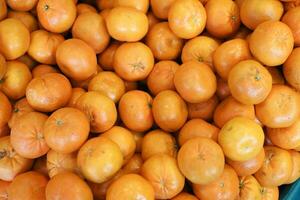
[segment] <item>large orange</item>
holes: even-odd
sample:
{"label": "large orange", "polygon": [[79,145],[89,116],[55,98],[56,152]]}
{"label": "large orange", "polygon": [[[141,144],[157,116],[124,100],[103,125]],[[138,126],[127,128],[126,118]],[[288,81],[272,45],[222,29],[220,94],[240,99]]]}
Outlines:
{"label": "large orange", "polygon": [[239,198],[240,200],[244,200],[255,199],[260,200],[262,199],[261,192],[261,187],[257,180],[251,175],[247,176],[244,176],[240,177],[240,187]]}

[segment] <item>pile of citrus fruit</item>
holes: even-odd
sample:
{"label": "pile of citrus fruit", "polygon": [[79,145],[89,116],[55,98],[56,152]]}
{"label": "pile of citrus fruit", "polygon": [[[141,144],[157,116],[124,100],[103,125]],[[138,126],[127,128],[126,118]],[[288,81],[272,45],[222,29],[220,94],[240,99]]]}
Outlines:
{"label": "pile of citrus fruit", "polygon": [[0,0],[0,200],[218,200],[275,200],[279,198],[279,186],[295,182],[300,176],[300,60],[300,0],[78,0]]}

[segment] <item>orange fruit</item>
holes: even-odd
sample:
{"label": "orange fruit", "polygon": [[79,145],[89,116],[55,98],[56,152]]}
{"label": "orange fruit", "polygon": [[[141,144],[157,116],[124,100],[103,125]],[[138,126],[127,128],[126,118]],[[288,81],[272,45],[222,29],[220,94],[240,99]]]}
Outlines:
{"label": "orange fruit", "polygon": [[36,5],[38,1],[39,0],[6,0],[7,3],[10,8],[17,11],[28,11],[34,8]]}
{"label": "orange fruit", "polygon": [[[285,80],[293,87],[297,90],[299,91],[300,89],[300,83],[298,78],[298,74],[300,74],[300,72],[298,68],[298,63],[300,60],[300,48],[295,48],[289,56],[287,60],[285,62],[282,69],[283,69],[283,72]],[[281,83],[284,84],[284,83],[285,82]]]}
{"label": "orange fruit", "polygon": [[164,19],[168,19],[168,12],[171,6],[175,1],[176,0],[167,0],[163,1],[155,0],[150,0],[151,8],[151,9],[153,13],[157,18]]}
{"label": "orange fruit", "polygon": [[36,18],[32,14],[28,12],[18,11],[9,11],[7,15],[8,18],[14,18],[20,20],[26,27],[30,32],[34,31],[39,29],[38,24],[38,22]]}

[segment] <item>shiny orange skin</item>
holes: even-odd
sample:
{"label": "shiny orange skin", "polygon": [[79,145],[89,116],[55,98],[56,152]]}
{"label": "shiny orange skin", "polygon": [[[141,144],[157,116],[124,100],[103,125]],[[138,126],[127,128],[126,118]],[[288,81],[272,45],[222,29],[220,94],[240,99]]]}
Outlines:
{"label": "shiny orange skin", "polygon": [[272,143],[273,144],[281,148],[286,149],[294,149],[300,146],[300,121],[298,117],[297,119],[291,126],[284,128],[267,128],[266,132],[268,136]]}
{"label": "shiny orange skin", "polygon": [[32,73],[33,78],[40,77],[44,75],[44,74],[51,73],[57,73],[58,71],[57,69],[52,66],[48,65],[40,64],[42,65],[39,65],[33,68]]}
{"label": "shiny orange skin", "polygon": [[97,60],[95,52],[88,44],[81,40],[77,39],[68,39],[59,45],[56,51],[56,60],[59,67],[62,71],[67,76],[77,81],[82,81],[87,79],[91,77],[97,70]]}
{"label": "shiny orange skin", "polygon": [[179,69],[175,72],[174,81],[175,87],[178,92],[182,97],[185,100],[190,103],[200,103],[206,101],[211,98],[214,94],[216,90],[217,85],[216,78],[213,72],[209,66],[203,63],[195,61],[190,61],[181,65]]}
{"label": "shiny orange skin", "polygon": [[195,196],[190,194],[191,193],[184,192],[179,193],[178,195],[171,199],[172,200],[197,200],[199,199]]}
{"label": "shiny orange skin", "polygon": [[71,28],[72,25],[75,20],[76,16],[76,6],[73,0],[62,0],[58,1],[52,0],[40,0],[37,5],[37,14],[39,21],[43,27],[47,30],[51,32],[57,33],[61,33],[66,31]]}
{"label": "shiny orange skin", "polygon": [[225,124],[220,131],[218,137],[218,142],[222,148],[224,152],[225,156],[232,160],[237,161],[246,161],[253,158],[259,154],[263,147],[264,141],[264,133],[262,127],[252,120],[244,117],[235,117],[225,123]]}
{"label": "shiny orange skin", "polygon": [[15,11],[9,11],[7,15],[8,18],[14,18],[20,20],[26,27],[30,32],[37,30],[39,28],[38,26],[38,22],[36,18],[31,14],[29,12]]}
{"label": "shiny orange skin", "polygon": [[66,200],[93,200],[93,197],[91,189],[89,187],[86,182],[76,175],[70,172],[66,172],[55,175],[51,180],[50,179],[46,187],[46,192],[45,192],[47,200],[65,199]]}
{"label": "shiny orange skin", "polygon": [[168,19],[168,13],[171,6],[175,1],[176,0],[167,0],[163,1],[155,0],[150,0],[151,8],[152,11],[155,16],[160,19]]}
{"label": "shiny orange skin", "polygon": [[124,198],[122,199],[132,200],[137,199],[141,197],[145,200],[153,200],[154,198],[154,190],[150,183],[145,179],[142,176],[134,174],[128,174],[122,176],[115,181],[109,186],[106,197],[106,200],[118,200]]}
{"label": "shiny orange skin", "polygon": [[199,199],[212,200],[220,200],[218,199],[227,200],[235,199],[238,197],[239,193],[239,179],[236,173],[233,168],[227,165],[225,165],[224,170],[221,176],[212,182],[206,185],[201,185],[193,184],[193,190],[195,194]]}
{"label": "shiny orange skin", "polygon": [[155,199],[168,199],[172,198],[181,192],[184,186],[185,182],[185,178],[181,173],[178,167],[176,159],[169,155],[163,154],[158,154],[151,157],[144,162],[141,169],[141,175],[149,181],[153,187],[155,192]]}
{"label": "shiny orange skin", "polygon": [[261,187],[261,190],[262,200],[278,200],[279,198],[279,191],[278,187]]}
{"label": "shiny orange skin", "polygon": [[6,18],[7,14],[7,8],[6,1],[4,0],[0,0],[0,20],[4,20],[2,19]]}
{"label": "shiny orange skin", "polygon": [[165,131],[170,132],[174,132],[178,130],[183,126],[187,119],[188,113],[187,106],[183,99],[175,92],[171,90],[166,90],[161,92],[154,98],[152,106],[152,111],[155,123],[162,129]]}
{"label": "shiny orange skin", "polygon": [[149,0],[114,0],[114,7],[122,6],[126,7],[130,7],[135,8],[135,9],[145,13],[147,13],[149,6]]}
{"label": "shiny orange skin", "polygon": [[111,37],[119,41],[134,42],[141,40],[146,34],[148,31],[148,19],[145,13],[143,13],[143,12],[130,7],[125,7],[119,6],[121,7],[116,7],[110,10],[109,14],[105,20],[107,29]]}
{"label": "shiny orange skin", "polygon": [[72,88],[72,94],[67,105],[69,107],[76,107],[76,103],[77,101],[81,96],[81,95],[85,93],[86,91],[82,88],[76,87],[78,88]]}
{"label": "shiny orange skin", "polygon": [[172,4],[169,9],[168,16],[168,20],[170,28],[178,37],[186,39],[190,39],[197,36],[198,35],[204,30],[207,18],[205,10],[202,4],[197,0],[177,0],[172,3]]}
{"label": "shiny orange skin", "polygon": [[16,177],[12,182],[9,187],[8,191],[8,195],[10,200],[20,200],[18,199],[27,200],[46,200],[45,191],[46,186],[48,182],[48,178],[42,174],[39,173],[34,171],[30,171],[17,176]]}
{"label": "shiny orange skin", "polygon": [[89,91],[95,91],[99,92],[108,97],[116,103],[117,102],[118,102],[125,92],[125,86],[124,82],[116,73],[107,71],[106,71],[98,73],[96,76],[93,77],[89,83],[88,88]]}
{"label": "shiny orange skin", "polygon": [[96,8],[86,3],[80,3],[76,5],[77,12],[77,16],[84,13],[90,12],[97,13],[97,12]]}
{"label": "shiny orange skin", "polygon": [[292,173],[293,168],[292,170],[293,163],[292,158],[290,154],[287,150],[284,150],[274,146],[266,146],[264,147],[265,153],[265,158],[264,162],[262,166],[255,174],[256,179],[257,179],[262,186],[270,187],[279,186],[287,182],[289,178]]}
{"label": "shiny orange skin", "polygon": [[151,28],[147,34],[146,38],[146,42],[147,46],[151,49],[155,58],[159,60],[171,60],[175,59],[179,56],[183,46],[183,40],[175,35],[171,30],[169,27],[168,22],[161,22],[156,24]]}
{"label": "shiny orange skin", "polygon": [[287,182],[285,183],[290,184],[294,182],[299,179],[300,175],[300,153],[294,150],[290,150],[289,152],[291,156],[292,160],[292,172]]}
{"label": "shiny orange skin", "polygon": [[213,36],[220,38],[224,38],[229,36],[236,32],[238,29],[240,25],[240,20],[239,9],[237,5],[234,1],[230,0],[210,0],[205,4],[205,8],[207,16],[206,28],[209,33]]}
{"label": "shiny orange skin", "polygon": [[226,160],[226,161],[235,171],[238,175],[239,176],[248,176],[255,173],[256,172],[260,169],[263,164],[265,156],[265,154],[264,149],[261,149],[261,150],[258,155],[257,154],[254,158],[244,161],[241,162],[237,161],[233,161],[229,159]]}
{"label": "shiny orange skin", "polygon": [[38,1],[39,0],[6,0],[8,6],[12,9],[18,11],[28,11],[34,8],[36,5]]}
{"label": "shiny orange skin", "polygon": [[183,63],[190,61],[196,61],[203,62],[208,65],[214,70],[213,61],[213,55],[215,51],[219,46],[219,42],[215,39],[211,37],[205,36],[198,36],[186,42],[184,46],[183,47],[181,55],[181,59]]}
{"label": "shiny orange skin", "polygon": [[104,70],[108,71],[112,71],[114,70],[113,68],[114,56],[116,51],[121,44],[117,42],[112,42],[102,53],[98,55],[98,62]]}
{"label": "shiny orange skin", "polygon": [[235,99],[231,96],[229,96],[223,100],[217,107],[215,110],[214,115],[214,122],[219,128],[223,127],[225,123],[232,119],[232,118],[240,116],[242,117],[246,117],[253,120],[255,119],[255,113],[254,106],[252,105],[245,105],[241,103]]}
{"label": "shiny orange skin", "polygon": [[28,49],[30,42],[30,32],[22,22],[16,19],[12,18],[8,18],[3,20],[0,22],[0,52],[4,55],[6,59],[11,60],[12,60],[16,59],[24,54],[25,54]]}
{"label": "shiny orange skin", "polygon": [[35,110],[45,112],[50,112],[62,107],[66,105],[68,101],[71,96],[72,90],[71,85],[69,81],[66,77],[61,74],[55,73],[49,73],[39,77],[34,78],[28,85],[26,89],[26,97],[28,102]]}
{"label": "shiny orange skin", "polygon": [[91,128],[91,132],[93,132],[98,133],[103,132],[111,128],[115,123],[117,119],[117,110],[115,105],[113,101],[107,97],[98,92],[92,91],[84,93],[80,96],[76,103],[76,108],[78,108],[84,112],[87,116],[90,122]]}
{"label": "shiny orange skin", "polygon": [[96,54],[100,53],[108,46],[110,39],[110,37],[107,31],[104,19],[103,18],[100,14],[91,12],[90,12],[79,15],[78,17],[77,17],[72,27],[72,34],[73,38],[77,38],[82,40],[92,47],[96,53]]}
{"label": "shiny orange skin", "polygon": [[28,54],[37,61],[41,63],[48,64],[56,64],[56,56],[55,58],[57,47],[65,40],[63,36],[59,34],[48,32],[44,30],[38,30],[31,33],[31,40],[30,45],[28,50]]}
{"label": "shiny orange skin", "polygon": [[108,180],[113,177],[122,166],[123,162],[123,156],[121,151],[118,145],[107,137],[101,136],[89,140],[80,148],[77,159],[78,166],[85,178],[93,182],[98,183],[102,183]]}
{"label": "shiny orange skin", "polygon": [[189,119],[200,118],[206,120],[210,120],[213,118],[213,114],[219,102],[218,97],[215,95],[208,99],[208,100],[201,103],[197,103],[193,104],[191,103],[187,103],[188,111],[188,117]]}
{"label": "shiny orange skin", "polygon": [[123,123],[131,130],[139,132],[143,132],[148,130],[152,127],[153,123],[153,117],[151,109],[152,103],[153,101],[151,96],[147,93],[143,91],[136,90],[132,90],[124,94],[120,99],[118,109],[120,117]]}
{"label": "shiny orange skin", "polygon": [[219,178],[222,174],[224,169],[225,161],[223,152],[220,146],[215,142],[211,139],[202,137],[198,137],[189,140],[183,144],[178,153],[177,160],[179,168],[186,178],[194,184],[207,184],[211,183]]}
{"label": "shiny orange skin", "polygon": [[[20,117],[23,116],[23,115],[34,111],[34,110],[29,104],[26,98],[23,98],[19,100],[14,104],[13,109],[12,115],[8,122],[8,124],[10,128],[16,124]],[[9,106],[6,107],[9,108]]]}
{"label": "shiny orange skin", "polygon": [[107,137],[118,145],[122,153],[124,161],[123,163],[126,164],[133,155],[135,153],[136,143],[133,134],[127,129],[120,126],[115,126],[113,127],[107,131],[101,134],[101,136]]}
{"label": "shiny orange skin", "polygon": [[136,81],[145,79],[150,73],[152,71],[154,64],[154,59],[153,54],[150,48],[144,44],[140,42],[136,42],[132,43],[123,43],[116,51],[114,56],[114,60],[113,64],[115,72],[122,78],[125,80],[130,81]]}
{"label": "shiny orange skin", "polygon": [[7,69],[5,74],[2,79],[2,81],[0,84],[0,89],[10,98],[16,100],[24,96],[26,91],[26,88],[30,81],[31,81],[32,77],[31,73],[29,69],[26,65],[19,61],[8,61],[6,64]]}
{"label": "shiny orange skin", "polygon": [[294,42],[295,46],[300,46],[300,36],[299,32],[300,28],[299,24],[297,22],[300,18],[300,9],[299,7],[295,7],[297,8],[294,8],[285,13],[282,19],[282,23],[283,22],[289,26],[293,33],[294,38]]}
{"label": "shiny orange skin", "polygon": [[20,117],[16,123],[12,126],[11,131],[11,135],[10,140],[12,146],[18,154],[26,158],[34,159],[40,157],[44,155],[48,152],[49,148],[45,140],[44,135],[43,127],[48,117],[47,115],[41,113],[35,112],[31,112],[25,114]]}
{"label": "shiny orange skin", "polygon": [[273,85],[272,89],[269,95],[265,101],[255,106],[256,111],[256,115],[260,122],[266,126],[270,128],[282,128],[291,126],[298,119],[300,110],[298,102],[299,102],[299,96],[294,90],[289,87],[285,85],[275,84],[277,85]]}
{"label": "shiny orange skin", "polygon": [[251,57],[250,49],[249,49],[247,41],[243,39],[233,39],[224,42],[217,48],[213,55],[213,64],[217,73],[222,79],[227,80],[230,71],[231,71],[232,67],[239,63],[239,62],[243,60],[250,59]]}
{"label": "shiny orange skin", "polygon": [[218,137],[218,134],[220,129],[213,125],[201,119],[194,119],[187,121],[181,129],[180,129],[177,140],[178,140],[178,144],[181,146],[187,141],[193,138],[198,137],[205,137],[215,140],[213,141],[217,141]]}
{"label": "shiny orange skin", "polygon": [[0,93],[0,103],[1,101],[0,106],[0,127],[2,127],[6,125],[10,119],[12,115],[12,106],[9,100],[6,95],[1,92]]}
{"label": "shiny orange skin", "polygon": [[179,67],[179,66],[175,61],[165,60],[164,61],[160,61],[158,62],[154,65],[153,69],[147,78],[147,85],[149,89],[153,95],[156,95],[160,92],[166,90],[175,90],[174,81],[173,82],[175,72],[176,72]]}
{"label": "shiny orange skin", "polygon": [[17,61],[19,61],[27,65],[29,69],[31,69],[38,65],[38,63],[32,58],[27,54],[24,54],[24,55],[18,58]]}
{"label": "shiny orange skin", "polygon": [[262,199],[261,192],[261,187],[256,178],[251,175],[247,176],[240,177],[240,188],[239,199],[242,200],[257,199],[261,200]]}
{"label": "shiny orange skin", "polygon": [[143,137],[141,147],[141,155],[144,161],[151,157],[157,154],[166,154],[175,158],[176,158],[177,154],[177,150],[176,141],[174,137],[171,134],[158,129],[149,132]]}
{"label": "shiny orange skin", "polygon": [[230,89],[232,96],[240,102],[244,104],[249,105],[258,104],[262,102],[266,99],[272,88],[272,77],[268,70],[258,62],[254,60],[244,60],[235,65],[231,70],[228,77],[228,85]]}
{"label": "shiny orange skin", "polygon": [[90,131],[89,121],[85,113],[78,109],[65,107],[57,110],[51,114],[45,123],[43,128],[45,140],[49,147],[54,150],[61,153],[70,153],[78,150],[87,139]]}
{"label": "shiny orange skin", "polygon": [[295,48],[289,56],[287,60],[285,62],[282,69],[283,69],[283,72],[285,80],[293,87],[297,90],[299,91],[300,89],[300,81],[298,80],[298,76],[300,73],[300,71],[298,67],[298,63],[300,62],[300,48]]}
{"label": "shiny orange skin", "polygon": [[81,174],[77,165],[77,152],[69,153],[70,154],[60,153],[53,150],[51,150],[47,153],[46,162],[46,166],[48,173],[49,177],[52,178],[56,175],[60,173],[67,172],[71,172],[76,174],[80,176]]}
{"label": "shiny orange skin", "polygon": [[0,152],[4,152],[0,157],[0,179],[6,181],[11,181],[19,174],[27,171],[31,168],[33,161],[33,160],[21,157],[20,155],[16,153],[12,146],[10,142],[10,136],[0,137]]}
{"label": "shiny orange skin", "polygon": [[8,200],[8,189],[10,184],[11,183],[6,181],[0,180],[0,181],[0,200]]}
{"label": "shiny orange skin", "polygon": [[226,98],[231,95],[231,94],[227,81],[226,81],[221,78],[217,78],[217,89],[216,93],[217,97],[221,100],[224,100]]}
{"label": "shiny orange skin", "polygon": [[283,13],[283,7],[282,3],[278,0],[268,0],[264,1],[256,0],[244,0],[240,8],[240,12],[241,18],[242,23],[250,29],[254,30],[258,25],[266,21],[272,20],[276,20],[276,21],[280,20],[281,17]]}
{"label": "shiny orange skin", "polygon": [[290,28],[285,24],[281,22],[277,21],[266,21],[257,26],[257,27],[251,35],[249,40],[249,44],[250,50],[254,57],[255,57],[263,64],[269,66],[275,66],[283,64],[291,53],[293,49],[294,44],[294,40],[292,32]]}
{"label": "shiny orange skin", "polygon": [[141,154],[137,153],[135,153],[128,161],[123,167],[123,169],[125,173],[134,173],[139,174],[142,166],[143,164],[143,160]]}

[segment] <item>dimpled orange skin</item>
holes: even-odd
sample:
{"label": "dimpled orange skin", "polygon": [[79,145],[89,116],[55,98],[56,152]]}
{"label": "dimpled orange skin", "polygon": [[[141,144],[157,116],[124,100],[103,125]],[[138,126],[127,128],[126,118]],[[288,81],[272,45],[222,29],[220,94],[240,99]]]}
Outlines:
{"label": "dimpled orange skin", "polygon": [[283,72],[285,80],[293,87],[297,90],[300,91],[300,82],[299,78],[300,74],[300,71],[298,66],[300,66],[298,63],[300,62],[300,48],[295,48],[290,55],[284,64],[282,70],[283,68]]}
{"label": "dimpled orange skin", "polygon": [[264,125],[270,128],[283,128],[291,126],[298,118],[300,113],[299,102],[299,96],[294,90],[289,87],[285,85],[275,84],[277,85],[273,85],[272,89],[269,95],[265,100],[265,101],[255,106],[256,111],[256,115],[260,122]]}
{"label": "dimpled orange skin", "polygon": [[298,117],[297,119],[291,126],[284,128],[267,128],[267,134],[272,143],[277,146],[284,149],[294,149],[300,146],[300,120]]}
{"label": "dimpled orange skin", "polygon": [[18,176],[13,180],[8,189],[8,195],[10,200],[16,200],[20,199],[25,200],[46,200],[45,191],[46,186],[48,182],[48,178],[45,176],[37,172],[31,171],[29,171]]}
{"label": "dimpled orange skin", "polygon": [[9,186],[11,183],[6,181],[0,180],[0,200],[8,200],[8,190]]}
{"label": "dimpled orange skin", "polygon": [[102,134],[100,135],[103,136],[107,137],[110,139],[118,145],[123,155],[124,163],[125,165],[133,155],[135,153],[136,145],[133,134],[127,129],[120,126],[115,126],[110,129]]}
{"label": "dimpled orange skin", "polygon": [[279,21],[267,21],[257,26],[257,27],[251,35],[249,40],[249,44],[250,50],[254,57],[255,57],[263,64],[269,66],[275,66],[283,64],[291,53],[293,49],[294,44],[294,40],[292,32],[290,28],[285,24]]}
{"label": "dimpled orange skin", "polygon": [[37,15],[40,22],[43,27],[47,30],[51,32],[57,33],[61,33],[66,31],[71,28],[72,25],[76,17],[76,6],[73,0],[62,0],[58,1],[52,0],[40,0],[37,5]]}
{"label": "dimpled orange skin", "polygon": [[214,181],[206,185],[201,185],[193,184],[193,190],[195,194],[199,199],[212,200],[226,199],[228,200],[237,198],[239,193],[239,179],[236,173],[233,168],[227,165],[226,164],[223,172],[221,176]]}
{"label": "dimpled orange skin", "polygon": [[282,23],[283,22],[289,26],[293,33],[295,46],[300,46],[300,36],[299,31],[300,27],[298,22],[300,18],[300,9],[299,7],[295,7],[297,8],[292,9],[285,13],[282,19]]}
{"label": "dimpled orange skin", "polygon": [[180,146],[181,146],[187,141],[190,139],[197,137],[205,137],[215,140],[213,141],[217,141],[218,137],[218,134],[220,129],[213,125],[209,123],[204,120],[200,119],[194,119],[187,121],[185,124],[180,130],[178,135],[178,139],[177,139]]}
{"label": "dimpled orange skin", "polygon": [[187,119],[188,112],[186,104],[182,98],[175,92],[171,90],[166,90],[161,92],[154,98],[152,106],[152,111],[154,119],[154,120],[159,127],[165,131],[170,132],[174,132],[178,130],[183,126]]}
{"label": "dimpled orange skin", "polygon": [[91,139],[86,142],[80,149],[78,153],[77,160],[78,165],[81,171],[85,178],[93,182],[98,183],[102,183],[108,180],[113,177],[122,166],[123,162],[123,156],[121,151],[118,145],[107,137],[100,136]]}
{"label": "dimpled orange skin", "polygon": [[283,6],[281,2],[277,0],[268,0],[264,1],[256,0],[244,0],[240,8],[241,21],[242,21],[244,25],[253,30],[260,24],[266,21],[272,20],[276,20],[276,21],[280,20],[281,17],[283,13]]}
{"label": "dimpled orange skin", "polygon": [[0,20],[4,20],[2,19],[6,18],[7,14],[7,8],[6,1],[4,0],[0,0]]}
{"label": "dimpled orange skin", "polygon": [[151,72],[147,78],[147,85],[152,94],[155,95],[164,90],[175,90],[174,82],[173,81],[175,72],[176,72],[179,67],[179,65],[174,61],[167,60],[163,61],[160,61],[155,64],[152,71]]}
{"label": "dimpled orange skin", "polygon": [[278,200],[279,198],[279,191],[278,187],[261,187],[261,190],[262,200]]}
{"label": "dimpled orange skin", "polygon": [[24,158],[17,154],[11,145],[10,140],[10,136],[0,137],[0,152],[5,152],[5,154],[1,155],[0,164],[0,179],[6,181],[11,181],[19,174],[28,171],[31,167],[33,163],[33,160],[31,159]]}
{"label": "dimpled orange skin", "polygon": [[77,81],[82,81],[87,79],[91,77],[97,70],[97,60],[95,52],[89,45],[81,40],[77,39],[68,39],[59,45],[56,51],[56,60],[59,67],[62,71],[67,76]]}
{"label": "dimpled orange skin", "polygon": [[218,48],[217,48],[213,55],[213,64],[217,73],[223,80],[227,80],[229,73],[233,66],[237,64],[241,61],[243,60],[250,59],[251,57],[250,49],[249,49],[247,41],[243,39],[234,39],[223,42]]}
{"label": "dimpled orange skin", "polygon": [[119,111],[119,115],[123,123],[131,130],[139,132],[143,132],[148,130],[152,127],[153,123],[153,116],[151,108],[153,100],[151,96],[147,93],[143,91],[136,90],[132,90],[124,94],[121,98],[119,102],[118,111]]}
{"label": "dimpled orange skin", "polygon": [[133,8],[119,6],[121,7],[116,7],[110,10],[110,11],[106,19],[105,18],[107,28],[110,35],[115,39],[120,41],[135,42],[140,40],[145,36],[148,31],[148,19],[145,13],[142,12]]}
{"label": "dimpled orange skin", "polygon": [[46,187],[46,192],[45,192],[47,200],[65,199],[68,200],[93,200],[93,195],[91,190],[87,184],[86,182],[76,175],[70,172],[64,172],[59,174],[58,174],[51,179],[48,183]]}
{"label": "dimpled orange skin", "polygon": [[171,199],[172,200],[197,200],[199,199],[195,196],[190,194],[191,193],[184,192],[179,193],[178,195]]}
{"label": "dimpled orange skin", "polygon": [[28,102],[35,110],[45,112],[50,112],[62,107],[66,105],[68,101],[71,96],[72,90],[71,85],[69,81],[66,77],[61,74],[57,73],[50,73],[42,76],[34,78],[28,85],[26,89],[26,97]]}
{"label": "dimpled orange skin", "polygon": [[224,38],[230,36],[236,32],[240,26],[240,18],[239,9],[235,1],[229,0],[210,0],[205,4],[205,8],[207,16],[206,27],[207,31],[213,36],[220,38]]}
{"label": "dimpled orange skin", "polygon": [[224,152],[225,156],[232,160],[237,161],[245,161],[253,158],[259,154],[263,147],[264,141],[264,133],[262,127],[252,120],[244,117],[234,117],[225,124],[219,132],[218,141]]}
{"label": "dimpled orange skin", "polygon": [[85,142],[88,137],[90,129],[88,117],[83,112],[78,109],[65,107],[57,110],[51,114],[45,123],[43,131],[44,131],[44,135],[46,143],[48,144],[50,148],[58,152],[63,153],[70,153],[75,151],[79,149],[81,145]]}
{"label": "dimpled orange skin", "polygon": [[183,190],[185,182],[185,177],[181,173],[178,167],[176,159],[168,155],[164,154],[158,154],[151,157],[144,162],[142,166],[140,174],[150,182],[154,189],[155,193],[155,199],[169,199],[175,196]]}
{"label": "dimpled orange skin", "polygon": [[264,148],[266,157],[262,166],[255,174],[255,176],[258,181],[261,185],[262,186],[270,187],[279,186],[287,182],[289,178],[292,173],[292,169],[293,163],[292,158],[290,154],[287,150],[284,150],[274,146],[265,146]]}
{"label": "dimpled orange skin", "polygon": [[91,129],[91,133],[92,132],[98,133],[103,132],[111,128],[115,123],[117,119],[117,110],[115,105],[113,101],[107,97],[98,92],[92,91],[90,91],[85,93],[80,96],[76,103],[76,108],[77,108],[83,111],[87,116],[90,122]]}
{"label": "dimpled orange skin", "polygon": [[38,1],[39,0],[6,0],[7,3],[10,8],[17,11],[29,11],[35,7]]}
{"label": "dimpled orange skin", "polygon": [[175,59],[180,55],[181,51],[184,41],[180,38],[175,35],[170,29],[168,23],[169,22],[161,22],[156,24],[151,28],[147,34],[146,38],[146,42],[147,46],[151,49],[155,58],[159,60],[171,60]]}
{"label": "dimpled orange skin", "polygon": [[88,88],[89,91],[97,91],[103,94],[108,97],[115,102],[115,103],[119,101],[119,100],[125,92],[125,84],[124,82],[116,73],[107,71],[108,72],[102,72],[98,73],[95,77],[93,77],[89,83]]}
{"label": "dimpled orange skin", "polygon": [[77,38],[82,40],[84,41],[93,48],[96,53],[96,54],[100,53],[106,48],[109,43],[110,39],[110,37],[107,31],[104,19],[103,18],[100,14],[91,12],[90,12],[79,15],[78,17],[77,17],[72,27],[72,34],[73,38]]}
{"label": "dimpled orange skin", "polygon": [[11,131],[11,139],[10,137],[11,144],[17,153],[23,157],[32,159],[40,157],[44,155],[48,152],[49,148],[45,140],[44,135],[43,127],[48,117],[47,115],[41,113],[35,112],[31,112],[25,114],[20,117],[16,123],[12,126]]}
{"label": "dimpled orange skin", "polygon": [[203,63],[195,61],[190,61],[181,65],[175,74],[174,79],[175,88],[182,97],[185,100],[190,103],[200,103],[206,101],[212,97],[216,91],[217,83],[216,78],[213,72],[209,66]]}
{"label": "dimpled orange skin", "polygon": [[82,88],[76,87],[78,88],[72,88],[72,94],[67,105],[69,107],[76,107],[76,103],[77,101],[81,96],[81,95],[85,93],[86,91]]}
{"label": "dimpled orange skin", "polygon": [[24,54],[25,54],[28,49],[30,42],[30,32],[22,22],[16,19],[10,18],[6,19],[5,19],[0,22],[0,52],[4,55],[7,60],[12,60],[16,59]]}
{"label": "dimpled orange skin", "polygon": [[261,187],[257,180],[251,175],[247,176],[240,177],[240,188],[239,199],[243,200],[254,199],[262,199],[261,191]]}
{"label": "dimpled orange skin", "polygon": [[[13,110],[12,115],[8,122],[8,124],[10,128],[18,121],[21,116],[30,112],[33,112],[34,110],[29,104],[26,98],[25,97],[15,102],[12,112]],[[11,106],[7,106],[6,109],[9,109],[10,107]],[[1,109],[2,112],[5,109]]]}
{"label": "dimpled orange skin", "polygon": [[39,65],[33,68],[32,73],[33,78],[40,77],[44,75],[44,74],[51,73],[57,73],[58,71],[57,69],[50,65],[46,65],[43,64]]}
{"label": "dimpled orange skin", "polygon": [[214,122],[219,128],[223,127],[225,123],[235,117],[239,116],[246,117],[253,120],[255,119],[255,110],[253,105],[245,105],[239,102],[231,96],[229,96],[223,100],[217,107],[215,110],[214,115]]}
{"label": "dimpled orange skin", "polygon": [[20,20],[26,27],[29,31],[30,32],[37,30],[39,28],[37,19],[34,16],[34,15],[28,12],[16,11],[9,11],[7,15],[8,18],[14,18]]}
{"label": "dimpled orange skin", "polygon": [[171,6],[169,9],[168,16],[168,20],[170,28],[178,37],[186,39],[190,39],[197,36],[198,35],[204,30],[207,18],[205,10],[202,4],[197,0],[176,0]]}
{"label": "dimpled orange skin", "polygon": [[266,99],[272,88],[272,77],[268,70],[258,62],[254,60],[246,60],[240,62],[233,67],[230,72],[228,78],[228,85],[230,89],[232,96],[243,104],[248,105],[258,104],[262,102]]}
{"label": "dimpled orange skin", "polygon": [[145,160],[146,160],[154,155],[159,154],[166,154],[176,158],[177,154],[177,147],[175,138],[169,133],[163,131],[159,129],[157,129],[147,133],[143,138],[141,143],[141,155],[144,161]]}
{"label": "dimpled orange skin", "polygon": [[149,0],[114,0],[114,7],[122,6],[135,8],[137,10],[141,11],[145,13],[147,13],[149,6]]}
{"label": "dimpled orange skin", "polygon": [[213,55],[215,51],[218,47],[219,46],[219,42],[215,39],[211,37],[205,36],[198,36],[186,42],[182,50],[181,57],[181,59],[183,63],[194,60],[195,61],[203,62],[208,65],[214,70],[213,61]]}
{"label": "dimpled orange skin", "polygon": [[238,175],[239,176],[247,176],[253,174],[258,171],[263,164],[264,158],[265,158],[265,154],[264,149],[261,149],[260,153],[256,156],[253,158],[249,160],[240,162],[238,161],[233,161],[229,159],[226,160],[226,161],[235,171]]}
{"label": "dimpled orange skin", "polygon": [[128,174],[122,176],[115,181],[109,186],[106,197],[106,200],[117,200],[122,199],[131,200],[135,200],[140,198],[144,200],[154,200],[154,190],[150,183],[146,179],[139,175],[135,174]]}
{"label": "dimpled orange skin", "polygon": [[0,103],[1,101],[0,106],[0,127],[2,127],[6,125],[11,118],[12,114],[12,106],[9,100],[5,94],[3,94],[0,90]]}
{"label": "dimpled orange skin", "polygon": [[152,71],[154,64],[154,59],[153,54],[150,48],[144,44],[140,42],[136,42],[132,43],[123,43],[116,51],[114,55],[114,59],[113,66],[115,71],[119,76],[125,80],[130,81],[136,81],[145,79],[150,73]]}
{"label": "dimpled orange skin", "polygon": [[48,32],[44,30],[38,30],[31,33],[31,40],[30,45],[28,50],[28,54],[37,61],[41,63],[48,64],[56,64],[56,60],[55,55],[57,47],[65,40],[63,36],[59,34]]}
{"label": "dimpled orange skin", "polygon": [[150,0],[151,8],[152,11],[155,16],[160,19],[168,19],[168,12],[171,6],[175,1],[176,0],[166,0],[162,1],[158,0]]}
{"label": "dimpled orange skin", "polygon": [[10,98],[16,100],[24,96],[26,91],[26,88],[29,82],[31,81],[32,77],[31,73],[28,67],[24,64],[18,61],[10,61],[6,62],[6,72],[2,79],[2,83],[0,83],[0,87],[3,92]]}

